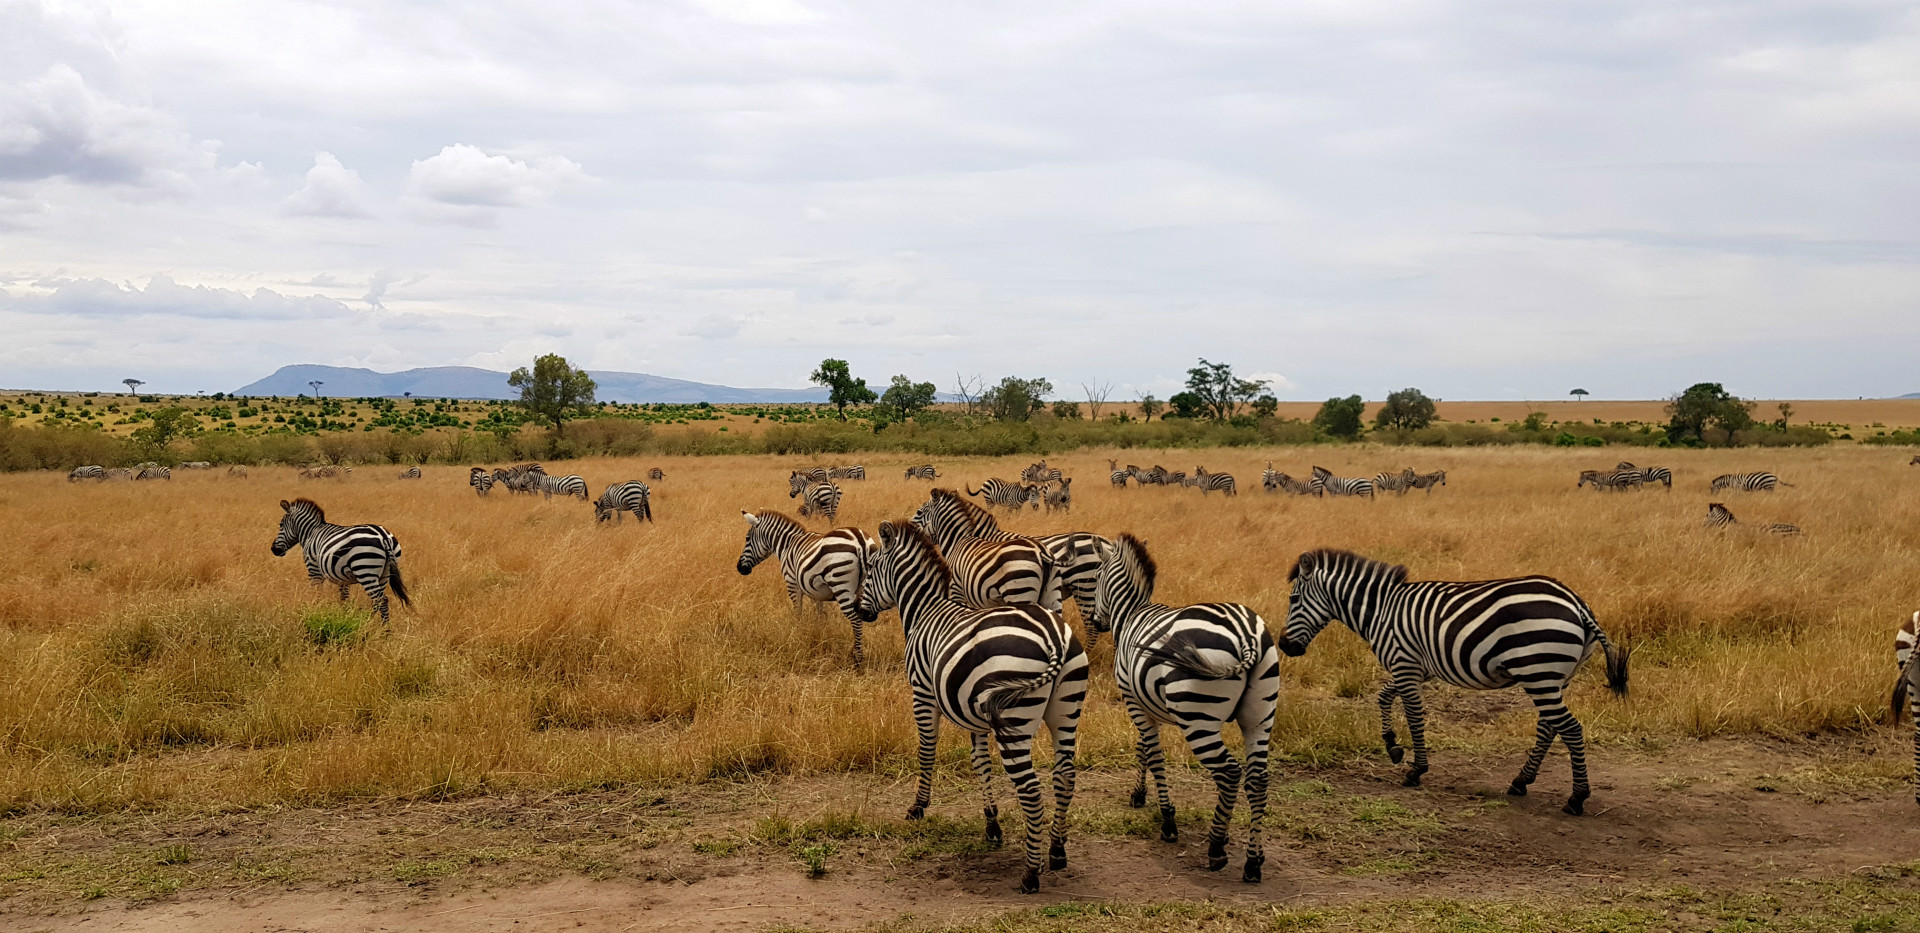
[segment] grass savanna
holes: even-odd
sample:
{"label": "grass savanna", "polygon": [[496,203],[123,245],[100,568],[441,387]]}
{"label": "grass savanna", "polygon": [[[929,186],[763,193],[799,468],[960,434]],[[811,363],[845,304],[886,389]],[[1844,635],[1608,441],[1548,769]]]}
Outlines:
{"label": "grass savanna", "polygon": [[[653,485],[654,525],[596,526],[588,503],[471,492],[464,469],[430,468],[419,482],[361,470],[348,480],[298,480],[291,468],[256,468],[248,480],[190,472],[167,484],[73,484],[48,471],[0,476],[0,739],[0,799],[10,810],[239,805],[698,781],[762,773],[913,771],[914,741],[894,616],[868,628],[866,673],[851,669],[851,629],[831,608],[796,617],[771,566],[744,578],[734,571],[747,530],[740,509],[789,509],[788,470],[835,460],[747,456],[575,460],[593,491],[662,466],[668,478]],[[1133,532],[1153,547],[1161,602],[1237,601],[1284,625],[1288,566],[1306,548],[1339,547],[1409,565],[1415,579],[1552,574],[1584,596],[1611,637],[1635,646],[1632,697],[1611,698],[1594,663],[1575,680],[1567,703],[1586,725],[1601,810],[1611,744],[1673,737],[1752,734],[1786,737],[1877,729],[1893,676],[1892,632],[1913,611],[1920,560],[1920,498],[1913,469],[1875,449],[1661,451],[1675,490],[1601,493],[1574,488],[1579,469],[1612,466],[1611,451],[1579,449],[1414,450],[1353,447],[1155,451],[1150,461],[1237,473],[1244,492],[1232,499],[1187,489],[1106,487],[1106,459],[1147,460],[1142,451],[1091,450],[1048,460],[1081,480],[1072,512],[1001,517],[1011,530]],[[1276,778],[1313,763],[1380,754],[1374,693],[1381,675],[1365,646],[1337,625],[1282,669],[1283,690],[1273,734]],[[308,585],[298,557],[269,554],[283,498],[316,498],[332,522],[378,522],[398,536],[413,604],[382,631],[358,591],[346,606]],[[1435,687],[1429,722],[1437,778],[1462,744],[1518,755],[1532,739],[1534,714],[1519,693],[1459,695]],[[1262,495],[1256,481],[1263,461],[1305,475],[1312,459],[1342,475],[1367,475],[1404,465],[1450,471],[1447,488],[1371,502]],[[1135,737],[1111,685],[1109,641],[1095,649],[1093,687],[1080,740],[1083,767],[1131,770]],[[870,479],[848,482],[839,522],[871,529],[920,505],[930,485],[899,478],[910,457],[863,456]],[[1801,525],[1797,540],[1701,528],[1712,475],[1768,468],[1795,485],[1770,493],[1733,494],[1743,517]],[[947,484],[1017,474],[1029,458],[936,459]],[[1556,755],[1526,806],[1555,807],[1568,774]],[[1891,786],[1909,767],[1896,756],[1859,763]],[[963,772],[966,748],[950,735],[941,760]],[[974,811],[972,795],[933,804],[960,815]]]}

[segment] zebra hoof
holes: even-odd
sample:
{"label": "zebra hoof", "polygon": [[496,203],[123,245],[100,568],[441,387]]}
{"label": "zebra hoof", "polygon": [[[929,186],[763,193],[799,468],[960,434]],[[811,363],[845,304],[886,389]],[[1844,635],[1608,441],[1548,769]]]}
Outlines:
{"label": "zebra hoof", "polygon": [[1583,815],[1585,801],[1590,795],[1590,791],[1583,789],[1576,789],[1563,808],[1565,814],[1576,816]]}
{"label": "zebra hoof", "polygon": [[925,815],[925,810],[923,806],[917,804],[909,808],[906,819],[910,821],[917,821],[923,819]]}
{"label": "zebra hoof", "polygon": [[1408,773],[1403,781],[1403,786],[1408,787],[1417,787],[1421,786],[1422,775],[1428,771],[1427,767],[1423,765],[1415,765]]}
{"label": "zebra hoof", "polygon": [[1389,743],[1386,748],[1387,753],[1392,763],[1397,764],[1401,763],[1404,757],[1405,751],[1404,747]]}
{"label": "zebra hoof", "polygon": [[1051,845],[1049,856],[1049,870],[1058,871],[1065,869],[1067,865],[1066,849],[1063,840],[1054,840]]}
{"label": "zebra hoof", "polygon": [[1137,809],[1145,807],[1146,799],[1146,792],[1144,787],[1138,787],[1132,793],[1130,797],[1130,806]]}
{"label": "zebra hoof", "polygon": [[1039,890],[1038,869],[1028,868],[1024,874],[1019,891],[1023,894],[1036,894]]}
{"label": "zebra hoof", "polygon": [[1001,827],[996,819],[989,818],[986,824],[985,838],[989,845],[996,848],[1002,846],[1003,836]]}
{"label": "zebra hoof", "polygon": [[1506,792],[1511,796],[1522,797],[1527,796],[1528,792],[1527,785],[1518,781],[1514,781]]}
{"label": "zebra hoof", "polygon": [[1264,863],[1264,855],[1249,857],[1245,865],[1242,882],[1252,884],[1258,884],[1262,882],[1262,871]]}
{"label": "zebra hoof", "polygon": [[1178,842],[1178,833],[1175,812],[1173,808],[1169,807],[1161,809],[1161,841],[1166,842]]}
{"label": "zebra hoof", "polygon": [[1215,838],[1209,839],[1208,854],[1208,871],[1220,871],[1226,867],[1228,860],[1225,851],[1225,838]]}

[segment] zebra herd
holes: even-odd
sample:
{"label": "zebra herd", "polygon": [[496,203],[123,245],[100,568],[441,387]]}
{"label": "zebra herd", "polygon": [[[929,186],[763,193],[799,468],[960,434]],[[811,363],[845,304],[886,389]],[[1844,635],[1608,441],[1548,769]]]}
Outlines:
{"label": "zebra herd", "polygon": [[1116,460],[1109,459],[1110,483],[1117,488],[1124,488],[1130,479],[1141,487],[1153,485],[1199,488],[1204,494],[1219,490],[1230,496],[1237,494],[1237,482],[1231,474],[1210,472],[1202,466],[1196,466],[1194,473],[1190,475],[1182,471],[1169,471],[1158,464],[1146,470],[1132,464],[1123,469],[1118,466]]}
{"label": "zebra herd", "polygon": [[[172,472],[170,468],[154,463],[144,463],[135,468],[107,468],[97,465],[85,465],[73,468],[66,477],[70,483],[89,479],[103,482],[110,480],[172,480]],[[187,464],[183,464],[182,468],[192,468]],[[243,468],[240,475],[245,475]]]}
{"label": "zebra herd", "polygon": [[[528,495],[539,494],[549,501],[556,495],[588,501],[587,482],[579,475],[550,476],[541,464],[530,462],[492,470],[477,466],[470,468],[469,483],[478,497],[486,497],[495,486],[503,487],[511,493]],[[635,480],[610,484],[598,499],[592,500],[596,522],[613,519],[617,525],[629,511],[637,519],[652,523],[651,488],[644,482]],[[648,477],[657,481],[664,478],[663,470],[652,468]]]}
{"label": "zebra herd", "polygon": [[[1673,477],[1671,470],[1659,466],[1639,467],[1628,461],[1622,461],[1611,470],[1582,470],[1575,488],[1591,487],[1596,490],[1637,490],[1658,482],[1671,492]],[[1756,472],[1721,474],[1710,481],[1710,491],[1717,494],[1726,491],[1748,491],[1763,492],[1793,485],[1782,481],[1773,472]],[[1709,529],[1741,525],[1723,502],[1710,502],[1703,525]],[[1799,536],[1804,533],[1797,525],[1777,522],[1756,526],[1765,533],[1785,537]]]}
{"label": "zebra herd", "polygon": [[1381,472],[1370,479],[1363,477],[1337,477],[1324,467],[1312,466],[1309,480],[1301,481],[1284,472],[1275,470],[1272,461],[1268,461],[1262,476],[1262,486],[1265,491],[1315,496],[1351,496],[1372,499],[1379,492],[1390,491],[1403,495],[1411,489],[1422,489],[1430,496],[1434,487],[1447,485],[1447,474],[1444,469],[1422,474],[1409,467],[1393,473]]}
{"label": "zebra herd", "polygon": [[[1299,656],[1327,624],[1338,619],[1370,643],[1389,678],[1379,697],[1384,748],[1396,764],[1405,756],[1394,729],[1393,702],[1401,703],[1415,757],[1404,783],[1416,787],[1429,767],[1421,684],[1434,679],[1474,690],[1522,686],[1537,709],[1536,742],[1508,793],[1526,795],[1555,739],[1568,746],[1574,788],[1563,809],[1578,816],[1590,794],[1581,725],[1563,704],[1564,689],[1582,662],[1597,650],[1604,656],[1608,687],[1626,693],[1629,653],[1610,642],[1581,598],[1547,576],[1462,583],[1409,581],[1406,568],[1331,549],[1304,552],[1292,568],[1287,627],[1277,634],[1253,608],[1228,602],[1171,607],[1153,601],[1158,569],[1144,542],[1129,533],[1112,538],[1086,532],[1030,536],[1002,529],[991,512],[952,489],[934,488],[908,521],[884,521],[873,536],[856,527],[813,533],[780,512],[742,512],[749,529],[735,568],[744,576],[769,557],[779,557],[786,593],[797,609],[809,602],[835,602],[853,627],[855,668],[864,661],[863,627],[888,608],[900,611],[919,752],[919,784],[908,819],[920,819],[930,802],[934,750],[943,721],[970,735],[989,843],[1002,841],[991,770],[996,745],[1028,829],[1022,891],[1037,891],[1042,865],[1056,870],[1066,865],[1065,828],[1075,784],[1075,736],[1087,695],[1088,649],[1104,631],[1114,633],[1113,676],[1137,733],[1138,778],[1130,802],[1145,807],[1147,774],[1153,774],[1163,840],[1178,840],[1160,741],[1163,726],[1176,726],[1215,781],[1217,803],[1208,836],[1208,869],[1225,868],[1228,825],[1243,787],[1250,813],[1243,880],[1261,881],[1270,735],[1279,701],[1279,654]],[[1054,735],[1054,816],[1049,829],[1031,748],[1042,724]],[[1071,595],[1087,628],[1084,645],[1061,612]],[[1242,731],[1243,753],[1236,755],[1222,734],[1229,721]],[[985,491],[1026,485],[990,479]]]}

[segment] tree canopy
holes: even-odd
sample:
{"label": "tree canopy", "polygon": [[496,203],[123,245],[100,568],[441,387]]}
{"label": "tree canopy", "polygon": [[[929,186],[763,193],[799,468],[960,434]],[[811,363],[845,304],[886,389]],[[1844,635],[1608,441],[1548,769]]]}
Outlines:
{"label": "tree canopy", "polygon": [[1210,362],[1201,357],[1197,366],[1188,371],[1187,391],[1197,397],[1201,412],[1208,417],[1223,420],[1232,418],[1241,405],[1252,401],[1266,389],[1269,380],[1253,380],[1238,378],[1229,364]]}
{"label": "tree canopy", "polygon": [[1165,404],[1151,393],[1141,395],[1138,406],[1143,416],[1143,420],[1150,422],[1154,416],[1165,410]]}
{"label": "tree canopy", "polygon": [[594,403],[597,385],[584,369],[576,369],[563,357],[557,354],[547,354],[537,358],[531,370],[525,367],[518,368],[509,377],[509,385],[520,390],[519,405],[529,413],[530,419],[550,423],[556,433],[563,433],[565,419],[586,415],[588,407]]}
{"label": "tree canopy", "polygon": [[1044,397],[1053,393],[1053,387],[1049,380],[1042,378],[1025,379],[1008,375],[997,385],[986,390],[981,397],[982,403],[990,415],[997,420],[1010,421],[1025,421],[1044,407]]}
{"label": "tree canopy", "polygon": [[171,441],[199,433],[199,424],[196,418],[183,407],[173,406],[151,412],[146,424],[132,432],[131,438],[148,455],[156,459],[161,458]]}
{"label": "tree canopy", "polygon": [[907,375],[894,375],[889,387],[880,397],[879,404],[888,409],[893,418],[904,421],[912,417],[915,412],[931,407],[938,393],[935,384],[928,382],[915,383]]}
{"label": "tree canopy", "polygon": [[876,401],[878,397],[867,385],[865,379],[852,377],[847,361],[829,358],[824,360],[818,369],[810,375],[810,382],[830,389],[830,403],[835,406],[841,420],[846,421],[845,409],[848,404],[868,404]]}
{"label": "tree canopy", "polygon": [[1171,396],[1168,400],[1169,411],[1163,417],[1194,418],[1201,417],[1210,413],[1204,400],[1200,394],[1192,391],[1182,391]]}
{"label": "tree canopy", "polygon": [[1352,439],[1357,437],[1362,429],[1365,403],[1358,394],[1343,398],[1331,398],[1324,403],[1311,422],[1330,436]]}
{"label": "tree canopy", "polygon": [[1753,423],[1751,412],[1754,405],[1730,394],[1718,383],[1698,383],[1669,401],[1665,411],[1669,416],[1668,437],[1673,443],[1700,444],[1707,442],[1707,430],[1711,428],[1725,432],[1722,442],[1730,440],[1733,432],[1750,428]]}
{"label": "tree canopy", "polygon": [[1405,429],[1418,429],[1427,427],[1435,418],[1435,402],[1416,388],[1408,388],[1389,393],[1385,403],[1375,417],[1376,428]]}

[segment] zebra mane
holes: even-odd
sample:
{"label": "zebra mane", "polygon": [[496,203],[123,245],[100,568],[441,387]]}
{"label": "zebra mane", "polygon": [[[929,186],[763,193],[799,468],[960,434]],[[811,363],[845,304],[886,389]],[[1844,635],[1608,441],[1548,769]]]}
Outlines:
{"label": "zebra mane", "polygon": [[1288,572],[1287,580],[1292,583],[1300,576],[1301,563],[1310,563],[1317,567],[1330,567],[1338,571],[1356,571],[1382,574],[1394,583],[1407,583],[1408,569],[1403,565],[1391,564],[1362,556],[1347,550],[1322,548],[1304,552],[1295,562]]}
{"label": "zebra mane", "polygon": [[954,505],[961,520],[967,527],[975,531],[977,536],[1000,531],[996,521],[990,512],[961,497],[959,492],[950,488],[935,488],[930,491],[930,497],[935,500],[946,500]]}
{"label": "zebra mane", "polygon": [[952,572],[940,554],[939,548],[930,536],[906,519],[898,519],[881,523],[878,536],[883,547],[889,547],[896,541],[911,541],[910,547],[916,547],[924,551],[931,559],[927,562],[936,578],[937,592],[945,593],[952,584]]}
{"label": "zebra mane", "polygon": [[1143,590],[1150,595],[1154,589],[1157,576],[1157,565],[1148,552],[1144,543],[1129,532],[1122,532],[1116,540],[1116,544],[1131,551],[1143,575]]}
{"label": "zebra mane", "polygon": [[290,512],[295,507],[304,505],[310,508],[317,519],[324,523],[326,519],[322,507],[316,502],[310,499],[302,497],[288,502],[283,501],[282,505],[285,510]]}
{"label": "zebra mane", "polygon": [[755,513],[751,513],[759,525],[772,524],[783,524],[804,530],[804,526],[798,521],[785,513],[771,509],[767,509]]}

